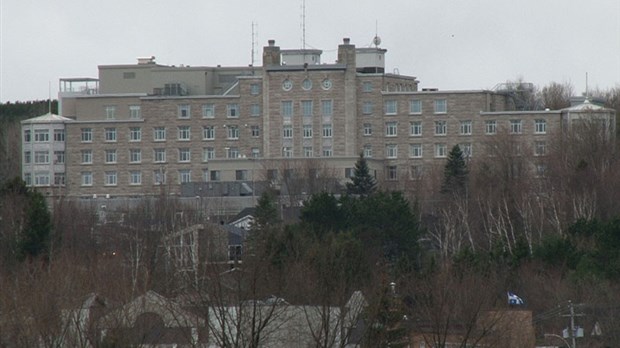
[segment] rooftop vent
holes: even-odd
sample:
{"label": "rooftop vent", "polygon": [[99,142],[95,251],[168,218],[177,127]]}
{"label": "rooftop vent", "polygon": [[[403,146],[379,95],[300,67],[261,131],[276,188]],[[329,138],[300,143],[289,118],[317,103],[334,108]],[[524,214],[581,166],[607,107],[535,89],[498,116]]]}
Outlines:
{"label": "rooftop vent", "polygon": [[149,57],[139,57],[137,58],[138,62],[138,65],[155,64],[155,56],[151,56]]}

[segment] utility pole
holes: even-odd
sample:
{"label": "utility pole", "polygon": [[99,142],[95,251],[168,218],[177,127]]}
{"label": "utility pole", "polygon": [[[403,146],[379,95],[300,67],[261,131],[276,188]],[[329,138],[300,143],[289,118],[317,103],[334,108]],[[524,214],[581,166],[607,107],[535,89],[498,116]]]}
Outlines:
{"label": "utility pole", "polygon": [[569,311],[569,315],[562,315],[565,317],[570,317],[570,336],[572,343],[572,347],[570,348],[577,348],[576,344],[577,332],[575,325],[575,317],[580,316],[584,316],[584,314],[582,313],[575,313],[575,310],[574,305],[570,299],[568,302]]}

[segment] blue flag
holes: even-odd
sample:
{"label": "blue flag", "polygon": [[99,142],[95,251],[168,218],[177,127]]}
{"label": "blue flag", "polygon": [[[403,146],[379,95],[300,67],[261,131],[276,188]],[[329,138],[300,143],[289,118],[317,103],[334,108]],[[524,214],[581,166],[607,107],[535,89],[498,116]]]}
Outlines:
{"label": "blue flag", "polygon": [[524,302],[520,297],[515,294],[511,292],[507,292],[508,298],[508,304],[511,305],[523,305],[524,303]]}

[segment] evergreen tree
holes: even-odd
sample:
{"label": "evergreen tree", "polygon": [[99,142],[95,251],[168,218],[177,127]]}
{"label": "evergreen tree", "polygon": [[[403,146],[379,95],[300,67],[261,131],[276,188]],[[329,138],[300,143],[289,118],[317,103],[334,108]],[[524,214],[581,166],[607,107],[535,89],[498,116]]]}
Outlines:
{"label": "evergreen tree", "polygon": [[35,257],[43,255],[49,251],[49,248],[52,226],[51,216],[46,204],[44,196],[38,192],[34,191],[29,194],[29,202],[27,210],[27,222],[19,242],[19,253],[22,258],[29,257]]}
{"label": "evergreen tree", "polygon": [[347,194],[355,194],[359,195],[363,197],[371,195],[376,189],[376,181],[374,177],[370,174],[370,170],[366,160],[361,153],[359,158],[355,165],[354,174],[352,178],[351,177],[352,182],[347,184]]}
{"label": "evergreen tree", "polygon": [[272,191],[267,190],[259,197],[256,208],[254,222],[252,228],[253,230],[260,231],[264,230],[272,226],[277,225],[280,221],[278,211],[278,206],[275,195]]}
{"label": "evergreen tree", "polygon": [[442,193],[451,193],[460,194],[464,193],[467,183],[468,170],[465,161],[464,155],[459,146],[455,145],[448,155],[448,159],[444,169],[444,181],[442,187]]}

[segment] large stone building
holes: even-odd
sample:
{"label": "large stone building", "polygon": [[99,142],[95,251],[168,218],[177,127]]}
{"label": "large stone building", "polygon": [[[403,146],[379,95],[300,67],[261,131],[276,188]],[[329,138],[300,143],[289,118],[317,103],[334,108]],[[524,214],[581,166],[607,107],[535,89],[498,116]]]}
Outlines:
{"label": "large stone building", "polygon": [[[544,156],[550,135],[559,133],[576,115],[595,112],[604,120],[610,134],[614,133],[615,115],[612,111],[591,105],[552,111],[520,111],[514,97],[519,89],[462,91],[419,90],[416,77],[386,73],[385,62],[386,50],[378,47],[357,48],[346,39],[338,47],[338,57],[335,63],[322,63],[320,50],[281,50],[272,39],[263,49],[263,67],[199,67],[158,65],[154,57],[139,58],[137,64],[99,66],[99,78],[73,78],[60,80],[59,107],[66,136],[65,181],[49,180],[49,184],[64,184],[64,194],[79,197],[98,195],[127,196],[154,195],[163,189],[188,196],[221,195],[254,195],[258,183],[276,185],[283,179],[300,173],[291,171],[304,165],[308,175],[305,184],[326,173],[342,181],[349,176],[360,153],[364,154],[379,181],[387,185],[407,179],[415,180],[424,174],[427,167],[442,163],[453,145],[460,144],[466,155],[474,157],[484,153],[486,140],[502,132],[517,137],[530,144],[532,156]],[[28,151],[29,141],[24,132],[23,151]],[[24,167],[24,179],[32,176],[30,167]],[[43,186],[46,182],[34,181],[34,185]],[[24,131],[28,132],[29,123],[24,123]]]}

